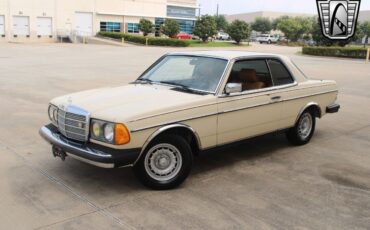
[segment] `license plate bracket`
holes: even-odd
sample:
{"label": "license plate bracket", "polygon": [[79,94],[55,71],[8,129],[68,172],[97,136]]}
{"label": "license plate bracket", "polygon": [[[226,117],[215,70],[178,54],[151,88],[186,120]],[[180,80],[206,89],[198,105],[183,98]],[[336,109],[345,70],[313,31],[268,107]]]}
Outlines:
{"label": "license plate bracket", "polygon": [[65,161],[66,157],[67,157],[66,152],[61,149],[60,147],[54,146],[52,148],[52,152],[54,157],[58,157],[61,158],[62,161]]}

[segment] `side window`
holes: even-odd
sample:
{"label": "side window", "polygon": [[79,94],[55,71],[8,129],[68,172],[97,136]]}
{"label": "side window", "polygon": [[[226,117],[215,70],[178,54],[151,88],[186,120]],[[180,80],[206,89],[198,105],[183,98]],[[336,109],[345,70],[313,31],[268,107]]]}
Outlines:
{"label": "side window", "polygon": [[280,61],[274,60],[268,60],[268,64],[270,68],[271,73],[273,82],[275,86],[277,86],[289,84],[293,83],[294,81],[292,77],[286,68]]}
{"label": "side window", "polygon": [[273,85],[268,67],[265,60],[251,60],[237,61],[234,65],[231,74],[229,78],[228,83],[241,83],[243,91],[253,90],[271,87]]}

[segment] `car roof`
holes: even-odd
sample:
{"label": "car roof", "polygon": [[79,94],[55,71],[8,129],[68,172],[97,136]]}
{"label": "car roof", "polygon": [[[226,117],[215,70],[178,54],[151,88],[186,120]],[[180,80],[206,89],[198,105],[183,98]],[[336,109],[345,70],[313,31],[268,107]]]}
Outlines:
{"label": "car roof", "polygon": [[169,55],[186,55],[193,56],[191,55],[198,56],[213,57],[231,60],[233,59],[245,57],[245,58],[252,57],[262,57],[267,58],[265,57],[280,58],[285,59],[286,57],[285,56],[276,54],[268,53],[249,52],[243,51],[191,51],[189,52],[181,52],[169,53]]}

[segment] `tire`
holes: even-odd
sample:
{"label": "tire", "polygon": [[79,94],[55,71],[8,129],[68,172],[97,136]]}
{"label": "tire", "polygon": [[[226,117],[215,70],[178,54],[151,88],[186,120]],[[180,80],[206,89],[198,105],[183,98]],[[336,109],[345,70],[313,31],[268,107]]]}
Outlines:
{"label": "tire", "polygon": [[261,41],[258,43],[263,44],[263,42]]}
{"label": "tire", "polygon": [[288,141],[294,145],[295,145],[299,146],[307,144],[311,139],[315,131],[316,122],[316,118],[313,112],[309,110],[305,110],[301,115],[298,120],[295,126],[287,131],[286,134]]}
{"label": "tire", "polygon": [[271,44],[271,40],[267,40],[269,41],[266,43]]}
{"label": "tire", "polygon": [[145,150],[138,162],[134,167],[134,173],[144,186],[156,190],[166,190],[175,188],[184,182],[190,173],[193,165],[193,154],[190,146],[186,140],[180,136],[176,135],[163,135],[154,140]]}

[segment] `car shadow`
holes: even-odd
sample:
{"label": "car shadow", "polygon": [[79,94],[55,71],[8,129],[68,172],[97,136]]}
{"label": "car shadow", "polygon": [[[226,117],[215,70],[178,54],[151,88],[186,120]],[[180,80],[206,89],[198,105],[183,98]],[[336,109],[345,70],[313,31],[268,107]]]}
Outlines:
{"label": "car shadow", "polygon": [[[140,190],[147,190],[136,178],[133,172],[132,168],[104,169],[98,168],[69,158],[66,162],[68,171],[65,164],[59,164],[55,172],[65,182],[83,192],[89,193],[98,191],[105,195],[125,194]],[[190,177],[227,167],[235,163],[243,161],[247,161],[253,164],[264,158],[270,157],[283,148],[290,146],[284,135],[280,133],[274,133],[250,139],[228,146],[204,152],[195,158],[193,170]],[[180,185],[180,189],[185,187]]]}
{"label": "car shadow", "polygon": [[230,165],[238,162],[245,161],[250,162],[250,164],[255,164],[256,161],[273,156],[275,153],[283,148],[289,147],[291,146],[286,139],[284,134],[279,132],[280,133],[273,133],[249,139],[230,145],[201,153],[198,157],[195,158],[194,166],[193,175],[199,174],[221,168],[230,166]]}

